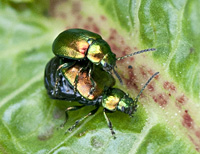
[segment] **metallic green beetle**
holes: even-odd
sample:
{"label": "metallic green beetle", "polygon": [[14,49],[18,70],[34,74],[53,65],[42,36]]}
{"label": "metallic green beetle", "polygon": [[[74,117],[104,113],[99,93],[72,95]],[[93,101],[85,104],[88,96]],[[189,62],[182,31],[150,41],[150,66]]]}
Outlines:
{"label": "metallic green beetle", "polygon": [[73,63],[74,60],[64,59],[66,63],[70,66],[60,70],[59,77],[60,75],[59,85],[55,94],[54,90],[57,74],[57,67],[63,62],[61,58],[55,57],[50,60],[46,66],[44,80],[46,89],[49,96],[54,99],[72,101],[77,101],[83,105],[77,106],[73,106],[69,107],[65,110],[66,118],[65,122],[60,126],[62,127],[66,124],[68,117],[68,112],[71,111],[77,110],[83,107],[91,105],[95,106],[95,109],[94,109],[80,119],[76,120],[75,124],[68,128],[66,132],[71,131],[82,121],[90,116],[95,114],[98,110],[101,105],[104,108],[103,113],[109,128],[114,138],[115,138],[115,133],[112,126],[112,122],[108,119],[110,118],[105,113],[110,112],[120,111],[127,114],[131,116],[134,114],[137,109],[137,103],[140,96],[145,88],[149,83],[159,72],[152,75],[143,87],[135,99],[133,99],[127,94],[121,90],[117,88],[113,88],[115,81],[113,77],[106,71],[102,70],[100,66],[95,67],[95,70],[92,75],[96,84],[95,91],[92,95],[88,96],[89,91],[92,87],[92,84],[89,78],[87,71],[83,71],[79,76],[79,81],[77,85],[77,92],[73,91],[74,85],[75,77],[78,71],[82,65],[85,65],[85,63],[81,61],[70,67]]}
{"label": "metallic green beetle", "polygon": [[[95,33],[82,29],[69,29],[59,34],[53,43],[53,52],[56,56],[65,58],[69,59],[78,60],[86,59],[93,64],[98,65],[102,65],[103,69],[108,72],[110,73],[111,70],[113,70],[115,74],[121,83],[122,85],[122,81],[120,77],[114,69],[117,60],[119,60],[138,54],[149,51],[153,51],[156,49],[152,48],[143,50],[132,53],[122,57],[116,58],[116,55],[112,52],[110,47],[107,42],[103,40],[101,36]],[[65,67],[65,63],[59,67],[59,68],[64,67]],[[92,69],[92,67],[89,68]]]}

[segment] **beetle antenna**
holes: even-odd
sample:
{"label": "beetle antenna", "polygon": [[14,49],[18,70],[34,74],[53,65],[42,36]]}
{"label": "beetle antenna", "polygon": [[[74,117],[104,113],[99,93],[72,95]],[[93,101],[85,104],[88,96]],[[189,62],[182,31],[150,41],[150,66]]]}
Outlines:
{"label": "beetle antenna", "polygon": [[121,78],[117,72],[116,72],[114,68],[113,67],[113,71],[116,76],[118,79],[121,85],[123,85],[123,82]]}
{"label": "beetle antenna", "polygon": [[117,60],[121,60],[125,58],[130,57],[134,55],[143,53],[144,52],[155,51],[157,49],[153,48],[148,48],[150,49],[146,49],[142,50],[129,54],[122,57],[117,58]]}
{"label": "beetle antenna", "polygon": [[142,93],[143,91],[149,83],[155,76],[159,74],[159,72],[156,72],[156,73],[152,75],[143,87],[140,91],[136,98],[135,97],[135,102],[139,101],[138,100],[138,99]]}

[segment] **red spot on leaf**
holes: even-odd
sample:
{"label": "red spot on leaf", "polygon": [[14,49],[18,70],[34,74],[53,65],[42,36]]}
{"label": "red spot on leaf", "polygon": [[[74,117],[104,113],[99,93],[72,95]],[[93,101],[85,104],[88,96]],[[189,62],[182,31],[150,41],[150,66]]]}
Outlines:
{"label": "red spot on leaf", "polygon": [[147,72],[144,68],[146,67],[142,66],[138,69],[140,69],[140,73],[142,74],[144,78],[147,78]]}
{"label": "red spot on leaf", "polygon": [[180,108],[184,105],[185,105],[188,99],[188,97],[187,99],[185,95],[180,95],[182,96],[178,96],[176,99],[175,103],[178,108]]}
{"label": "red spot on leaf", "polygon": [[147,71],[151,76],[154,74],[153,69],[152,71],[151,69]]}
{"label": "red spot on leaf", "polygon": [[166,83],[165,81],[163,85],[164,89],[172,91],[176,91],[176,87],[173,85],[174,84],[168,81],[166,81]]}
{"label": "red spot on leaf", "polygon": [[195,133],[195,134],[200,140],[200,130],[197,130]]}
{"label": "red spot on leaf", "polygon": [[118,51],[118,46],[117,48],[116,44],[112,43],[110,45],[112,51],[116,51],[114,52]]}
{"label": "red spot on leaf", "polygon": [[83,17],[80,15],[78,15],[76,19],[78,19],[76,20],[80,22],[80,19],[81,21]]}
{"label": "red spot on leaf", "polygon": [[100,16],[101,20],[105,21],[107,18],[104,16],[102,15]]}
{"label": "red spot on leaf", "polygon": [[188,99],[187,99],[185,95],[181,95],[183,96],[180,96],[176,98],[177,102],[182,103],[180,104],[185,104]]}
{"label": "red spot on leaf", "polygon": [[162,95],[161,93],[155,96],[153,96],[154,101],[160,105],[160,106],[165,107],[168,103],[169,96],[168,95],[164,93]]}
{"label": "red spot on leaf", "polygon": [[153,92],[155,90],[153,85],[151,84],[153,83],[149,84],[148,83],[147,87],[149,91]]}
{"label": "red spot on leaf", "polygon": [[88,24],[86,24],[82,27],[85,27],[83,28],[89,30],[90,29],[90,25]]}
{"label": "red spot on leaf", "polygon": [[187,110],[185,110],[185,112],[183,116],[183,123],[182,121],[183,126],[189,129],[190,129],[194,128],[193,121],[193,120],[190,115],[189,115]]}
{"label": "red spot on leaf", "polygon": [[124,50],[126,53],[130,53],[131,51],[131,47],[127,46],[124,48]]}
{"label": "red spot on leaf", "polygon": [[80,2],[73,2],[72,7],[72,14],[80,14],[81,9],[81,5]]}
{"label": "red spot on leaf", "polygon": [[134,73],[133,68],[129,68],[128,71],[128,79],[124,77],[123,73],[122,76],[121,76],[125,82],[125,84],[126,84],[128,88],[132,89],[136,89],[138,92],[138,86],[136,85],[137,79],[135,74],[134,76]]}
{"label": "red spot on leaf", "polygon": [[197,151],[200,151],[200,146],[189,134],[189,138],[195,146]]}
{"label": "red spot on leaf", "polygon": [[88,22],[92,22],[93,20],[93,16],[92,18],[91,16],[87,18]]}
{"label": "red spot on leaf", "polygon": [[96,24],[92,24],[92,29],[94,32],[99,34],[100,32],[100,30]]}
{"label": "red spot on leaf", "polygon": [[[156,71],[154,71],[150,69],[146,71],[152,76],[155,72]],[[160,75],[161,74],[159,74],[155,76],[154,79],[158,80]]]}

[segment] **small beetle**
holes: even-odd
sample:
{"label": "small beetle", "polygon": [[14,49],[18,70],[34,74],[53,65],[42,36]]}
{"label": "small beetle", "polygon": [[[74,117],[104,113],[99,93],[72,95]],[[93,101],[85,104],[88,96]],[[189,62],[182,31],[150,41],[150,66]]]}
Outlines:
{"label": "small beetle", "polygon": [[[91,66],[92,64],[95,65],[101,65],[105,71],[109,72],[110,73],[112,69],[115,75],[116,75],[122,85],[122,81],[120,77],[117,73],[114,68],[116,64],[116,61],[119,60],[138,54],[145,52],[157,50],[153,48],[152,48],[139,51],[132,53],[122,57],[116,58],[116,55],[112,52],[110,47],[107,42],[103,40],[101,36],[95,33],[82,29],[68,29],[59,34],[53,43],[53,52],[56,56],[64,58],[76,60],[80,60],[87,59],[90,63],[90,71],[91,73],[94,66]],[[58,68],[65,67],[65,64],[63,64]],[[92,87],[95,87],[94,83]]]}
{"label": "small beetle", "polygon": [[[84,105],[78,106],[68,107],[65,112],[66,114],[66,120],[61,126],[63,127],[66,122],[68,118],[68,111],[77,110],[85,106],[93,105],[97,107],[82,118],[76,121],[74,125],[65,132],[71,131],[82,121],[88,117],[96,113],[99,107],[102,105],[104,109],[103,112],[108,125],[114,138],[115,138],[115,133],[113,130],[112,124],[108,117],[107,118],[106,112],[113,112],[117,110],[123,112],[132,116],[137,109],[137,105],[138,99],[141,94],[150,81],[158,74],[158,72],[153,75],[146,83],[143,87],[140,92],[134,100],[121,90],[117,88],[112,88],[114,82],[111,75],[105,76],[104,79],[95,77],[100,75],[98,74],[102,71],[100,66],[95,67],[95,70],[92,75],[97,86],[95,91],[92,95],[92,97],[88,97],[87,95],[92,87],[92,83],[90,80],[86,70],[82,72],[79,76],[79,81],[77,86],[77,90],[75,93],[73,89],[74,85],[73,84],[75,80],[75,75],[78,71],[81,66],[79,63],[71,67],[60,70],[59,74],[60,80],[59,80],[56,93],[55,94],[54,89],[56,82],[57,72],[57,68],[60,64],[60,58],[55,57],[46,65],[44,78],[45,86],[47,90],[49,96],[54,99],[73,101],[77,101]],[[64,61],[70,66],[73,61]],[[83,86],[86,92],[82,92]],[[100,69],[97,68],[100,67]]]}
{"label": "small beetle", "polygon": [[[99,66],[95,66],[95,72],[92,73],[91,76],[94,80],[96,85],[96,88],[93,94],[90,94],[90,89],[92,88],[92,84],[88,74],[88,70],[84,70],[78,77],[78,81],[77,83],[75,82],[76,78],[76,75],[81,67],[85,65],[85,61],[81,61],[78,63],[74,64],[75,60],[63,59],[57,57],[53,57],[46,66],[45,73],[45,86],[48,87],[48,93],[53,97],[61,94],[62,93],[69,94],[67,95],[72,94],[72,92],[67,92],[74,89],[75,84],[77,84],[77,93],[73,92],[73,97],[79,97],[75,95],[80,93],[81,97],[83,97],[88,100],[93,100],[100,96],[103,92],[106,87],[111,87],[115,85],[115,80],[112,75],[105,71]],[[56,91],[55,89],[55,85],[57,81],[55,81],[57,74],[57,68],[61,63],[66,63],[67,67],[60,69],[58,76],[59,81],[58,82]],[[68,86],[66,86],[64,90],[59,88],[64,86],[61,84],[64,83],[64,77],[66,81]],[[67,87],[69,88],[70,86],[70,89],[66,89]]]}

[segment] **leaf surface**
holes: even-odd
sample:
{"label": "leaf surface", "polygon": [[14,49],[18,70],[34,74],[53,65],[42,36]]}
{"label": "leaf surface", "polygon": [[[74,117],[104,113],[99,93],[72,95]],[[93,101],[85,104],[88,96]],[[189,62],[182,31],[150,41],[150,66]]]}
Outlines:
{"label": "leaf surface", "polygon": [[[0,53],[0,133],[0,153],[7,153],[120,153],[136,153],[140,154],[147,153],[165,154],[174,153],[179,154],[196,153],[200,152],[200,114],[199,110],[200,90],[200,51],[200,28],[200,5],[198,0],[191,1],[187,0],[166,1],[146,0],[104,0],[94,1],[90,0],[78,1],[49,1],[44,2],[24,0],[15,0],[7,2],[0,1],[0,44],[1,48]],[[117,69],[125,85],[121,86],[118,81],[116,86],[128,93],[132,98],[136,97],[142,87],[152,74],[159,71],[159,75],[148,85],[139,101],[139,107],[133,118],[120,112],[110,113],[108,115],[113,124],[117,139],[113,139],[103,116],[102,108],[93,116],[84,121],[71,133],[64,134],[65,130],[73,125],[76,120],[89,113],[95,107],[89,106],[69,113],[69,119],[64,129],[57,129],[65,118],[64,112],[67,107],[78,105],[78,102],[69,102],[49,99],[43,81],[43,76],[46,63],[54,56],[51,47],[53,41],[58,34],[67,28],[83,28],[98,33],[109,43],[113,52],[119,57],[138,50],[156,47],[157,51],[134,56],[117,62]]]}

